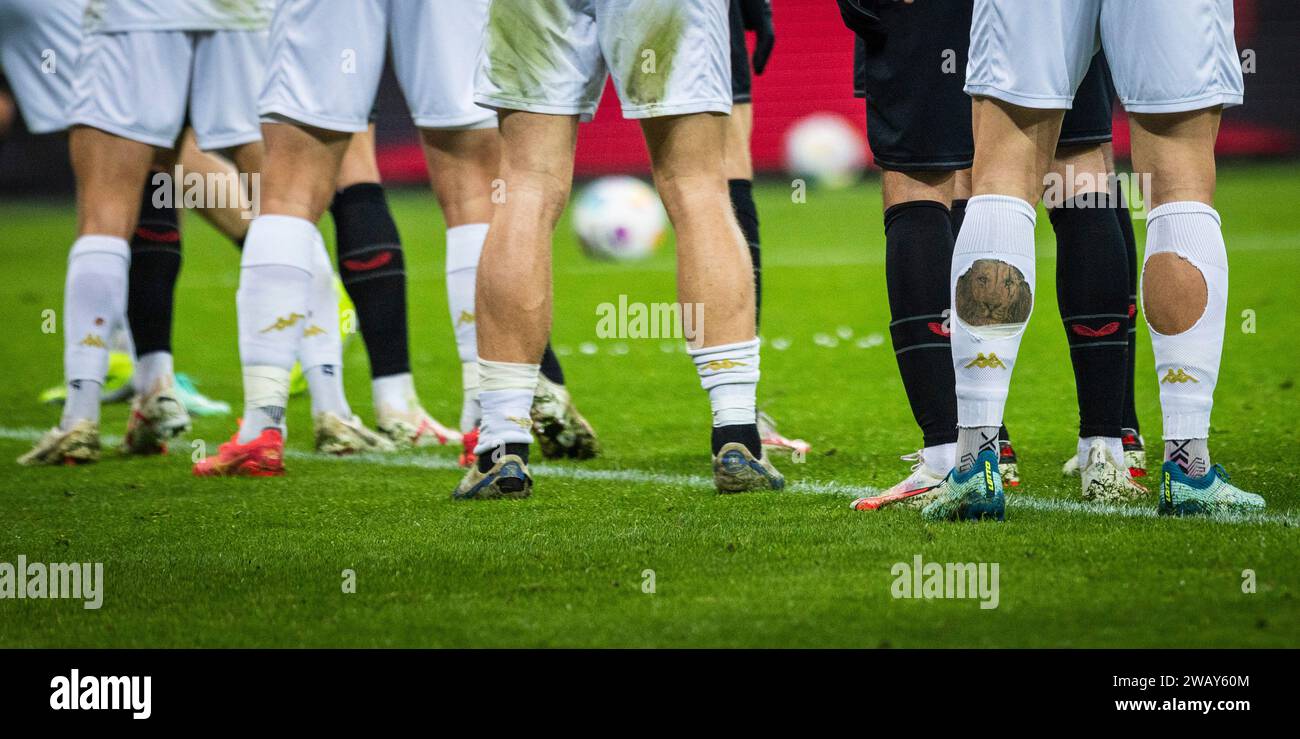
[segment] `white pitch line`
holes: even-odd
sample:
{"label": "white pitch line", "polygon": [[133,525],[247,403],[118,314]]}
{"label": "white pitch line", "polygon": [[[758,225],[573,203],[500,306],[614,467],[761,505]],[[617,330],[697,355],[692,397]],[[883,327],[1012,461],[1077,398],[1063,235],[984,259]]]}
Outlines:
{"label": "white pitch line", "polygon": [[[582,481],[621,482],[633,484],[652,484],[713,490],[713,479],[700,475],[688,475],[633,469],[594,469],[544,463],[530,464],[531,470],[541,478],[551,477]],[[1154,507],[1122,506],[1081,501],[1039,497],[1010,492],[1007,496],[1007,506],[1014,509],[1129,518],[1149,519],[1159,517]],[[404,454],[371,454],[342,457],[316,454],[299,450],[287,450],[286,456],[293,459],[399,468],[413,468],[455,472],[460,469],[456,461],[447,457]],[[882,490],[868,486],[857,486],[831,481],[793,481],[785,488],[789,492],[838,496],[848,498],[863,497],[879,494]],[[1241,524],[1269,524],[1300,529],[1300,515],[1287,512],[1220,516],[1211,519],[1216,523]],[[35,441],[44,431],[31,428],[0,428],[0,439],[20,441]],[[105,436],[101,441],[107,446],[115,446],[121,442],[121,437]]]}

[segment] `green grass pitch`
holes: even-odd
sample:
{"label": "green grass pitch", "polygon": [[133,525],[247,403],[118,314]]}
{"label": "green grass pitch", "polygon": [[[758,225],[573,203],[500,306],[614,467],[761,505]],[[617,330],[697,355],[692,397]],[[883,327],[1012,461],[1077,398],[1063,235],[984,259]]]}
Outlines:
{"label": "green grass pitch", "polygon": [[[1040,218],[1038,304],[1020,356],[1007,416],[1021,459],[1024,484],[1011,495],[1005,524],[927,525],[913,511],[850,512],[854,490],[892,485],[908,471],[898,457],[919,445],[888,342],[879,181],[836,192],[812,191],[798,204],[780,182],[757,188],[764,239],[763,407],[814,448],[803,464],[777,461],[792,483],[790,492],[718,497],[708,485],[708,406],[687,358],[672,341],[597,339],[597,304],[674,299],[671,247],[635,265],[598,264],[581,255],[565,221],[555,242],[556,338],[575,398],[601,434],[607,453],[595,462],[536,465],[536,494],[528,501],[455,503],[448,496],[458,477],[452,449],[374,459],[335,460],[311,457],[308,400],[299,397],[291,407],[289,475],[277,480],[196,480],[189,476],[189,444],[165,458],[128,459],[110,451],[100,464],[83,468],[24,469],[12,462],[58,414],[35,394],[60,380],[61,336],[42,332],[42,310],[61,310],[63,271],[76,220],[69,203],[0,204],[4,379],[0,392],[0,561],[104,562],[104,606],[95,612],[69,600],[0,600],[0,647],[250,646],[701,646],[902,647],[1295,646],[1300,629],[1300,498],[1293,455],[1299,407],[1295,385],[1300,212],[1287,205],[1296,191],[1294,166],[1235,166],[1221,171],[1219,200],[1233,269],[1225,359],[1214,418],[1213,452],[1242,486],[1268,498],[1268,514],[1245,522],[1156,519],[1154,499],[1118,510],[1079,505],[1079,484],[1058,474],[1077,432],[1073,382],[1054,297],[1054,243],[1045,218]],[[177,292],[176,361],[209,395],[240,404],[234,305],[238,254],[198,218],[186,217],[183,273]],[[436,417],[454,423],[459,409],[459,378],[444,294],[441,223],[430,194],[412,190],[392,197],[408,260],[413,364],[424,403]],[[919,555],[929,562],[997,562],[1000,567],[1000,606],[983,611],[974,600],[905,600],[891,597],[891,566]],[[1140,336],[1138,404],[1154,465],[1159,457],[1159,411],[1148,335]],[[348,349],[347,385],[354,408],[372,423],[365,349],[355,340]],[[198,419],[190,437],[214,449],[235,426],[229,419]],[[102,431],[121,437],[127,408],[106,406]],[[356,573],[356,593],[342,593],[343,570]],[[1255,592],[1242,592],[1246,569],[1254,572]],[[1242,331],[1247,310],[1254,312],[1254,333]],[[642,592],[650,569],[656,592]]]}

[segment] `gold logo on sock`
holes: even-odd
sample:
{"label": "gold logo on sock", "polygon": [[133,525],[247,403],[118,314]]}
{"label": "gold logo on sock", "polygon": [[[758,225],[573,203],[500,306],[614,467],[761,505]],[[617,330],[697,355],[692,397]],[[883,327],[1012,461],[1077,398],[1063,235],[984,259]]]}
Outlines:
{"label": "gold logo on sock", "polygon": [[323,335],[327,333],[324,329],[317,325],[313,324],[305,329],[303,335],[304,338],[319,335]]}
{"label": "gold logo on sock", "polygon": [[728,359],[713,360],[703,365],[704,369],[716,371],[738,367],[744,367],[749,365],[747,363]]}
{"label": "gold logo on sock", "polygon": [[524,429],[530,429],[532,424],[531,418],[523,418],[512,416],[507,416],[506,419],[512,422]]}
{"label": "gold logo on sock", "polygon": [[467,310],[462,310],[456,321],[456,326],[475,324],[475,315]]}
{"label": "gold logo on sock", "polygon": [[79,345],[100,348],[106,348],[106,344],[100,336],[94,334],[88,333],[84,339],[79,342]]}
{"label": "gold logo on sock", "polygon": [[1176,383],[1184,383],[1188,382],[1199,383],[1197,379],[1189,374],[1184,369],[1180,368],[1175,371],[1174,369],[1169,369],[1160,381],[1162,384],[1167,383],[1173,384]]}
{"label": "gold logo on sock", "polygon": [[273,331],[281,331],[292,326],[296,325],[298,321],[305,318],[305,316],[292,311],[287,317],[283,317],[277,318],[275,322],[269,326],[261,330],[260,333],[267,333]]}
{"label": "gold logo on sock", "polygon": [[976,358],[968,363],[965,368],[977,367],[982,368],[1006,369],[1006,365],[997,357],[995,353],[989,353],[987,356],[983,353],[979,353]]}

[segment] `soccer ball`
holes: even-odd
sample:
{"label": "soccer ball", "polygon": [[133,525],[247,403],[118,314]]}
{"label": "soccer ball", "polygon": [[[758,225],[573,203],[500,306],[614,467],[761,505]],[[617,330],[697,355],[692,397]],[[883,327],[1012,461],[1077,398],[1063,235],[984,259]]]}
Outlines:
{"label": "soccer ball", "polygon": [[786,167],[797,176],[809,179],[820,185],[836,188],[850,185],[856,180],[866,163],[866,150],[860,133],[842,116],[829,113],[816,113],[801,119],[790,128],[785,139]]}
{"label": "soccer ball", "polygon": [[593,258],[626,261],[642,259],[650,255],[658,246],[666,227],[666,214],[656,192],[642,180],[627,176],[604,177],[591,183],[579,193],[574,203],[573,225],[584,252]]}

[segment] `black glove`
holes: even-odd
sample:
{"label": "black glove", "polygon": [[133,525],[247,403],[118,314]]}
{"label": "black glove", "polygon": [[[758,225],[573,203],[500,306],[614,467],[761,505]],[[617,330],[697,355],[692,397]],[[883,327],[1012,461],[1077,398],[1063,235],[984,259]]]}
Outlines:
{"label": "black glove", "polygon": [[752,65],[755,75],[761,75],[767,66],[775,41],[772,13],[770,0],[733,0],[740,3],[742,21],[745,29],[756,33],[756,42],[752,59]]}
{"label": "black glove", "polygon": [[878,0],[837,0],[841,16],[845,25],[858,36],[864,39],[869,40],[882,34],[885,30],[876,8]]}

